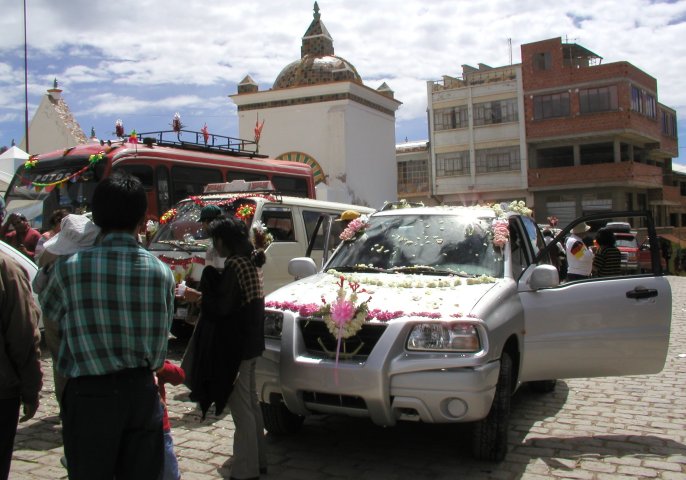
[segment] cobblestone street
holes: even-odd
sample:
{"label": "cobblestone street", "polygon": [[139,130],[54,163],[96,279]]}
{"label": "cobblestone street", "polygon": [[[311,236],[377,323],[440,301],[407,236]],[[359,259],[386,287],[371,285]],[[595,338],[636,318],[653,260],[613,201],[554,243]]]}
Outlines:
{"label": "cobblestone street", "polygon": [[[389,480],[412,479],[541,479],[548,478],[609,479],[629,478],[686,479],[686,298],[686,277],[669,277],[673,292],[673,319],[669,353],[664,370],[659,375],[558,381],[554,394],[536,394],[523,387],[514,398],[510,436],[510,449],[505,461],[495,464],[475,461],[471,456],[468,425],[451,426],[404,423],[392,428],[376,427],[367,420],[324,416],[309,417],[298,435],[287,437],[268,437],[269,472],[263,479],[363,479]],[[227,479],[230,473],[220,468],[232,449],[233,426],[230,414],[219,418],[209,415],[203,423],[183,387],[170,387],[167,392],[175,446],[184,479]],[[53,389],[50,360],[44,355],[45,384],[39,411],[33,420],[19,426],[10,479],[48,479],[67,478],[67,472],[61,465],[61,430]],[[176,362],[180,361],[184,345],[172,342],[169,357]]]}

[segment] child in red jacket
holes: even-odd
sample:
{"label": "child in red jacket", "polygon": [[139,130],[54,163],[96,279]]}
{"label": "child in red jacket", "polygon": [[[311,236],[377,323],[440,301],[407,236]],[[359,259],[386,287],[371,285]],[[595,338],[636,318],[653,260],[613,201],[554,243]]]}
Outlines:
{"label": "child in red jacket", "polygon": [[165,452],[164,465],[161,480],[177,480],[181,479],[178,467],[178,462],[173,449],[173,441],[166,403],[166,399],[165,382],[175,386],[184,382],[185,378],[185,373],[183,369],[175,365],[166,359],[164,365],[156,372],[160,397],[163,404],[163,419],[164,441]]}

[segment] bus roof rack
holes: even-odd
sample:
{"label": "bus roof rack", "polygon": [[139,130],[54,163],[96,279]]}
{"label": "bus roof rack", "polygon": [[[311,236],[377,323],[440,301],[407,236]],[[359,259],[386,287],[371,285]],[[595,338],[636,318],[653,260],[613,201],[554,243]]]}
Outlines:
{"label": "bus roof rack", "polygon": [[240,156],[254,158],[267,158],[267,155],[259,154],[257,142],[231,137],[197,131],[185,130],[176,131],[172,130],[165,131],[157,131],[138,133],[136,134],[139,141],[149,146],[155,145],[193,150],[206,151],[234,156]]}

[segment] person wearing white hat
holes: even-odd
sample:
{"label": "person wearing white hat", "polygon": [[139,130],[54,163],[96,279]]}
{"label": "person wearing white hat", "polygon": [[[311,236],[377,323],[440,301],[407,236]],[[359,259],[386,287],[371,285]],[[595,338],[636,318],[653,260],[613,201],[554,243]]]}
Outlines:
{"label": "person wearing white hat", "polygon": [[571,231],[571,234],[565,243],[565,250],[568,267],[567,270],[567,281],[589,278],[591,274],[593,262],[593,253],[586,245],[580,235],[590,230],[591,227],[584,222],[574,225]]}
{"label": "person wearing white hat", "polygon": [[[44,250],[38,259],[38,263],[41,268],[32,283],[34,293],[40,293],[48,283],[53,264],[59,257],[71,255],[79,251],[93,246],[100,232],[100,228],[84,215],[69,214],[61,219],[59,232],[43,243]],[[60,342],[59,327],[46,316],[44,322],[45,329],[44,334],[46,344],[53,360],[53,371],[56,399],[61,405],[62,393],[67,380],[56,371],[56,361]]]}

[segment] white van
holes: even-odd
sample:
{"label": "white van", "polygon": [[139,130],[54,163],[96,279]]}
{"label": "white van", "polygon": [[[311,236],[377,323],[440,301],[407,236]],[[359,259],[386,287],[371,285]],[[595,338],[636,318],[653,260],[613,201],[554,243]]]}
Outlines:
{"label": "white van", "polygon": [[[354,210],[362,214],[371,214],[375,210],[368,207],[280,195],[274,192],[270,182],[255,182],[236,181],[228,183],[207,185],[204,195],[190,197],[179,202],[168,212],[161,217],[159,227],[150,240],[147,249],[172,268],[177,283],[185,280],[188,287],[197,286],[206,263],[205,254],[212,244],[200,221],[200,211],[206,205],[217,205],[225,215],[234,216],[242,215],[252,230],[263,225],[274,240],[265,250],[267,260],[263,268],[265,295],[294,280],[288,273],[288,264],[291,259],[308,255],[308,243],[321,218],[339,217],[345,210]],[[180,337],[186,336],[197,319],[197,309],[190,305],[178,304],[176,310],[173,334]],[[309,255],[320,265],[323,257],[324,229],[319,228]],[[333,232],[329,238],[336,239],[336,244],[328,246],[330,251],[338,245],[342,222],[329,221]]]}

